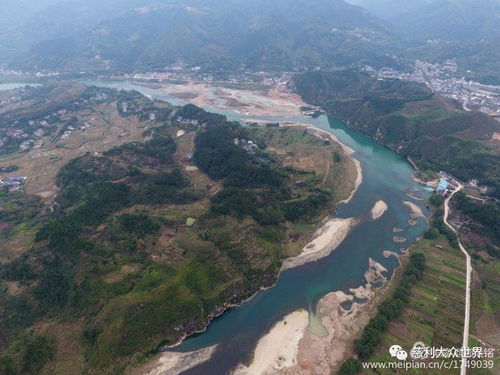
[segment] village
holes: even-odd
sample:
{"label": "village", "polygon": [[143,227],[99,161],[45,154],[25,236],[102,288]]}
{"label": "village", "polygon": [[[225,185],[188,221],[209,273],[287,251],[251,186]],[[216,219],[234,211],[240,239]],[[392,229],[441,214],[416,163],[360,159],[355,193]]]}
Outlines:
{"label": "village", "polygon": [[[27,116],[23,116],[13,120],[5,119],[0,119],[0,149],[0,154],[29,151],[35,144],[37,140],[46,136],[52,135],[57,132],[58,137],[65,139],[69,137],[73,131],[77,130],[84,131],[93,125],[87,121],[81,121],[71,114],[76,110],[78,110],[89,104],[96,104],[106,101],[108,98],[107,94],[101,92],[89,97],[81,97],[70,103],[65,104],[67,108],[57,109],[56,107],[53,112],[48,113],[41,116],[35,115],[31,118]],[[33,94],[34,87],[26,87],[13,90],[0,104],[0,108],[15,103],[22,102],[28,95]]]}
{"label": "village", "polygon": [[460,102],[466,111],[475,110],[482,112],[493,117],[500,122],[500,86],[486,85],[463,78],[457,78],[458,65],[453,60],[449,60],[441,64],[438,63],[434,64],[416,59],[413,71],[408,73],[399,71],[389,68],[384,68],[377,70],[367,65],[364,70],[376,76],[380,79],[398,79],[426,84],[434,93]]}
{"label": "village", "polygon": [[27,178],[23,176],[10,176],[12,177],[1,178],[0,176],[0,188],[6,188],[9,192],[13,192],[21,190],[22,187],[25,183]]}

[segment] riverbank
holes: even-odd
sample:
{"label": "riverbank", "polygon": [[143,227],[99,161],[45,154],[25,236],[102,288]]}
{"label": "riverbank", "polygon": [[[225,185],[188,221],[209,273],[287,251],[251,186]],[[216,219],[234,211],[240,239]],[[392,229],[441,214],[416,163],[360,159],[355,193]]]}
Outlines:
{"label": "riverbank", "polygon": [[422,179],[417,176],[417,172],[419,171],[415,171],[412,175],[412,179],[416,182],[429,187],[433,189],[437,188],[437,186],[439,185],[439,181],[438,177],[437,179],[428,180]]}
{"label": "riverbank", "polygon": [[296,116],[302,114],[301,107],[307,106],[300,96],[287,90],[284,83],[266,89],[252,90],[247,90],[218,86],[213,86],[203,82],[190,81],[183,83],[142,84],[146,87],[158,89],[164,93],[189,102],[203,108],[212,108],[223,111],[230,110],[246,116]]}

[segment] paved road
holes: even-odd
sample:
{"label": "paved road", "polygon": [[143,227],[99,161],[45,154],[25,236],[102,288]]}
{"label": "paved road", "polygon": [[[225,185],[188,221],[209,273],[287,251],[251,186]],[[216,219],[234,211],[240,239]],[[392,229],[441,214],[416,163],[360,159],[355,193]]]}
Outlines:
{"label": "paved road", "polygon": [[[452,230],[457,236],[459,247],[466,257],[466,288],[464,328],[463,333],[463,341],[462,346],[463,348],[468,347],[469,334],[470,316],[470,295],[471,277],[472,271],[471,262],[471,258],[467,251],[461,243],[456,229],[452,227],[448,221],[449,211],[449,203],[454,194],[463,189],[463,185],[459,185],[450,195],[445,201],[444,206],[445,211],[443,220],[446,226]],[[467,370],[465,358],[462,358],[461,369],[460,374],[465,375]]]}

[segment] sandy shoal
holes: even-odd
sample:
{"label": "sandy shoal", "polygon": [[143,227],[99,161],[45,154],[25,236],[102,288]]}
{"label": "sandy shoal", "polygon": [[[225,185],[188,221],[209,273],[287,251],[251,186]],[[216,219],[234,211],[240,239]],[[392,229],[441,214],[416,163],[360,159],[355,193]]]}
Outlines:
{"label": "sandy shoal", "polygon": [[140,373],[144,375],[178,375],[196,366],[209,360],[214,353],[218,345],[213,345],[196,351],[184,353],[180,352],[162,352],[157,359],[149,363],[147,367],[141,369]]}
{"label": "sandy shoal", "polygon": [[308,325],[309,319],[309,315],[307,311],[303,310],[298,310],[288,315],[279,322],[275,324],[269,332],[258,341],[254,354],[253,362],[249,366],[241,365],[233,372],[233,375],[261,375],[270,374],[283,369],[297,365],[298,345],[304,334]]}
{"label": "sandy shoal", "polygon": [[422,210],[419,206],[412,202],[408,201],[404,201],[403,203],[411,210],[412,214],[412,218],[426,218],[426,217]]}
{"label": "sandy shoal", "polygon": [[326,257],[335,249],[339,246],[359,220],[354,218],[347,218],[343,219],[337,218],[329,220],[320,227],[313,236],[313,240],[307,245],[303,249],[302,253],[295,257],[289,258],[284,261],[282,268],[284,270],[296,267]]}
{"label": "sandy shoal", "polygon": [[386,203],[384,201],[380,200],[378,201],[377,201],[371,211],[371,215],[373,220],[375,220],[379,218],[387,211],[388,207]]}
{"label": "sandy shoal", "polygon": [[[380,281],[384,279],[382,274],[386,268],[370,258],[370,266],[365,276],[368,281],[365,286],[350,290],[351,294],[347,294],[342,291],[338,291],[330,293],[321,298],[316,307],[316,314],[327,334],[321,337],[306,329],[299,343],[299,350],[297,356],[297,365],[274,372],[274,374],[285,375],[319,375],[336,373],[342,363],[351,353],[354,340],[375,313],[376,300],[378,300],[372,288],[370,280]],[[353,301],[356,295],[369,300],[364,304]],[[347,301],[353,302],[350,308],[344,308],[343,303]]]}
{"label": "sandy shoal", "polygon": [[238,113],[249,116],[292,116],[301,115],[301,107],[306,105],[300,96],[286,90],[286,84],[278,85],[268,90],[261,90],[257,91],[253,90],[235,89],[224,87],[214,86],[200,82],[189,81],[187,84],[161,84],[161,90],[166,93],[183,99],[203,108],[212,107],[222,110],[231,110]]}

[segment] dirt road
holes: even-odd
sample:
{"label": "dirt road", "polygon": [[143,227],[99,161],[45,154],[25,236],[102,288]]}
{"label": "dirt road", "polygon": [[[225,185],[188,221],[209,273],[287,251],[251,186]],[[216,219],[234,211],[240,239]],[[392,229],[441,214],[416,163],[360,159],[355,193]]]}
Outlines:
{"label": "dirt road", "polygon": [[[457,230],[451,226],[452,225],[448,222],[449,210],[449,203],[453,196],[458,192],[463,189],[463,185],[459,185],[450,195],[445,201],[444,206],[445,210],[444,217],[444,221],[445,225],[457,235],[458,243],[461,250],[466,257],[466,288],[464,328],[463,333],[463,341],[462,346],[463,348],[468,347],[469,332],[470,318],[470,297],[471,275],[472,271],[471,262],[471,258],[470,256],[460,241]],[[466,359],[464,356],[462,359],[460,375],[465,375],[467,368],[466,363]]]}

